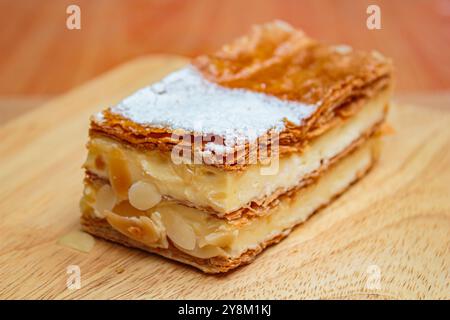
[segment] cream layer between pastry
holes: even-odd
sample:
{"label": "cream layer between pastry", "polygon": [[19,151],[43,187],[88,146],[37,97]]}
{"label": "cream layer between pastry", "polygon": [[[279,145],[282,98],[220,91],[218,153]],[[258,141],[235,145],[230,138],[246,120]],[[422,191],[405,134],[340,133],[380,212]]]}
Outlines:
{"label": "cream layer between pastry", "polygon": [[92,219],[105,219],[113,229],[149,248],[169,249],[169,242],[179,250],[195,258],[207,259],[220,256],[232,259],[237,259],[248,250],[255,250],[273,238],[289,233],[292,228],[305,220],[318,209],[328,204],[335,197],[347,189],[350,185],[367,172],[377,158],[379,138],[372,138],[359,148],[331,167],[315,182],[291,194],[280,197],[278,204],[262,216],[232,220],[228,220],[215,217],[203,211],[185,206],[172,201],[162,201],[147,211],[138,211],[126,201],[117,204],[110,210],[104,210],[103,214],[104,218],[98,218],[94,211],[97,192],[106,185],[101,182],[87,184],[82,204],[84,214]]}

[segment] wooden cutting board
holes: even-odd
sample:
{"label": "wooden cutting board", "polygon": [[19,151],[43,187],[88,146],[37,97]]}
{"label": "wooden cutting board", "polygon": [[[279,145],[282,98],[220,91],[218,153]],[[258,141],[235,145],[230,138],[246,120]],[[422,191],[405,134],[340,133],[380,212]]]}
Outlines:
{"label": "wooden cutting board", "polygon": [[[79,227],[78,201],[81,195],[83,174],[81,166],[86,155],[85,147],[90,114],[118,101],[138,88],[148,84],[186,63],[181,57],[153,56],[128,63],[0,127],[0,298],[136,298],[140,299],[177,298],[259,298],[263,299],[324,298],[450,298],[450,105],[435,108],[400,104],[393,108],[390,119],[397,133],[386,137],[381,161],[371,173],[330,206],[296,229],[287,239],[260,255],[254,263],[222,276],[204,275],[195,269],[152,255],[97,239],[90,253],[82,253],[56,243],[60,237]],[[81,273],[81,288],[77,290],[66,289],[67,269],[71,265],[79,266]]]}

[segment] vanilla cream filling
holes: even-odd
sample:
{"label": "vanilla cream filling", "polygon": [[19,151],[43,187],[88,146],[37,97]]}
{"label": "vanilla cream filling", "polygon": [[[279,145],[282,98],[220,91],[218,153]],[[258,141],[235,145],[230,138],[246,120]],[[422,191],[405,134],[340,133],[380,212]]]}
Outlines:
{"label": "vanilla cream filling", "polygon": [[366,131],[382,119],[384,115],[384,110],[388,97],[386,91],[368,102],[357,114],[340,125],[330,130],[314,140],[306,151],[301,154],[295,153],[280,158],[278,170],[274,175],[261,175],[262,164],[251,165],[242,171],[226,171],[215,167],[202,165],[176,164],[172,161],[169,152],[163,153],[158,150],[142,152],[105,137],[96,137],[90,140],[88,147],[89,151],[85,165],[86,169],[102,178],[110,180],[121,198],[126,200],[128,188],[134,183],[140,181],[153,184],[160,195],[180,201],[190,203],[203,208],[211,208],[221,215],[234,211],[247,206],[253,201],[269,196],[277,190],[288,190],[298,185],[305,176],[315,171],[322,165],[343,151],[362,135]]}
{"label": "vanilla cream filling", "polygon": [[97,196],[102,192],[108,192],[108,185],[98,186],[91,184],[86,185],[83,202],[95,211],[103,210],[106,218],[113,227],[123,234],[150,247],[168,248],[168,238],[180,250],[190,255],[201,258],[209,258],[219,256],[235,258],[250,249],[256,249],[260,245],[278,235],[282,234],[294,226],[304,221],[319,208],[329,203],[334,196],[342,192],[363,173],[370,167],[376,156],[379,138],[373,138],[358,149],[331,167],[319,178],[317,182],[298,191],[294,196],[283,198],[278,205],[263,216],[247,219],[240,219],[229,221],[219,218],[197,209],[184,206],[172,201],[164,200],[152,208],[146,211],[140,211],[129,204],[127,200],[119,202],[111,192],[111,197],[115,199],[108,209],[103,202],[101,208],[97,207]]}

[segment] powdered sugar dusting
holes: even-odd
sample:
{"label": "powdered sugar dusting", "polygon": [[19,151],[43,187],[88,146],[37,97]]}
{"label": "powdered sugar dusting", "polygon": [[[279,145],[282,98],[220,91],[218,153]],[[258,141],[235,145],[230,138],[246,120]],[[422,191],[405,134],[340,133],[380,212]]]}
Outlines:
{"label": "powdered sugar dusting", "polygon": [[[225,145],[231,146],[241,140],[251,141],[271,130],[282,131],[285,127],[283,119],[286,119],[298,125],[315,111],[318,106],[304,104],[297,102],[286,101],[264,94],[242,89],[231,89],[223,87],[208,81],[192,66],[188,66],[169,75],[159,82],[138,91],[111,108],[111,112],[118,114],[139,124],[154,127],[165,127],[173,130],[180,129],[192,132],[222,136],[226,141]],[[209,148],[214,150],[213,146],[218,144],[209,143]]]}
{"label": "powdered sugar dusting", "polygon": [[103,112],[99,112],[95,113],[92,117],[92,118],[96,123],[100,124],[104,122],[104,117]]}

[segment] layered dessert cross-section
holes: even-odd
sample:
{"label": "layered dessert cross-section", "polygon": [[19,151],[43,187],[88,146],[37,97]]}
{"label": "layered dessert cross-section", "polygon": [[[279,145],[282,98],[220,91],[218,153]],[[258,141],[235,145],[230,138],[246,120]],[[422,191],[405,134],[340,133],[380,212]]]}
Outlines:
{"label": "layered dessert cross-section", "polygon": [[378,158],[379,141],[386,118],[392,84],[392,67],[390,61],[377,52],[361,52],[350,47],[325,45],[312,39],[282,21],[255,26],[252,32],[223,47],[214,54],[197,57],[187,66],[170,74],[160,81],[142,89],[92,117],[85,170],[85,187],[81,205],[83,230],[102,238],[158,254],[196,267],[207,273],[225,272],[252,261],[262,250],[286,237],[292,229],[332,201],[368,172]]}

